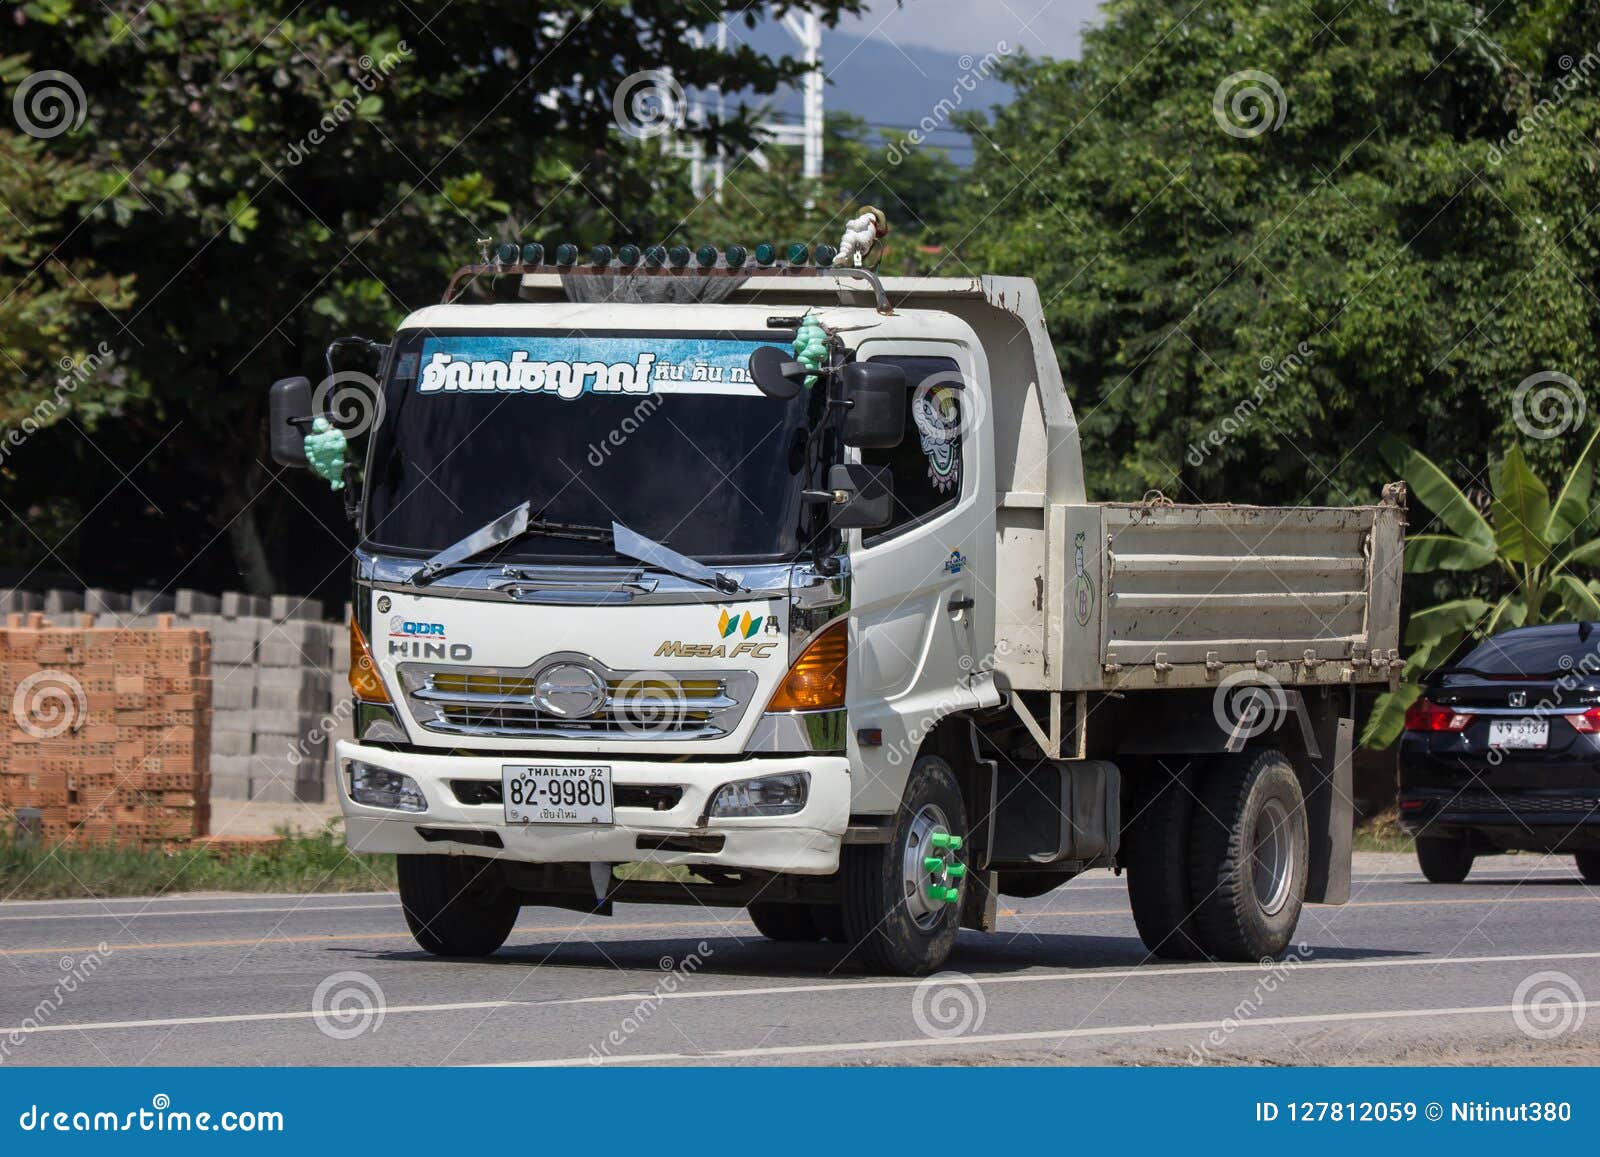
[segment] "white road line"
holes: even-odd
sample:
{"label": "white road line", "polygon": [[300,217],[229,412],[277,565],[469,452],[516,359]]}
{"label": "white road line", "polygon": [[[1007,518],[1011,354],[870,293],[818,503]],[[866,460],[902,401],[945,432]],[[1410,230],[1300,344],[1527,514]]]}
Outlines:
{"label": "white road line", "polygon": [[[1036,975],[1007,975],[973,977],[981,986],[1069,981],[1086,981],[1267,971],[1275,967],[1301,972],[1362,968],[1380,968],[1541,962],[1600,959],[1600,952],[1569,953],[1293,963],[1280,962],[1264,970],[1261,964],[1241,964],[1106,970]],[[496,1001],[389,1006],[384,1014],[444,1012],[475,1009],[560,1007],[588,1004],[637,1003],[642,1000],[704,1000],[741,997],[914,988],[927,982],[925,978],[730,989],[645,993],[639,992],[554,1000]],[[310,1009],[276,1012],[80,1023],[52,1023],[31,1027],[0,1028],[0,1036],[15,1032],[24,1034],[208,1025],[266,1021],[314,1019],[318,1014]]]}
{"label": "white road line", "polygon": [[166,910],[155,909],[132,912],[96,912],[50,913],[31,915],[0,915],[0,922],[22,922],[97,919],[126,923],[138,920],[184,916],[231,915],[263,913],[271,914],[284,913],[394,909],[400,906],[396,898],[384,903],[303,905]]}
{"label": "white road line", "polygon": [[[611,1057],[596,1052],[584,1057],[500,1063],[473,1067],[560,1067],[601,1064],[624,1065],[671,1061],[726,1060],[807,1055],[833,1055],[894,1050],[914,1049],[926,1052],[944,1045],[988,1045],[1145,1035],[1174,1032],[1198,1032],[1222,1029],[1224,1020],[1140,1024],[944,1037],[923,1037],[856,1042],[714,1050],[698,1053],[667,1053]],[[1470,1007],[1371,1011],[1265,1017],[1233,1021],[1233,1030],[1310,1024],[1321,1025],[1338,1023],[1480,1015],[1500,1015],[1514,1013],[1519,1005],[1496,1005]],[[1544,1010],[1568,1009],[1579,1010],[1600,1006],[1600,1002],[1571,1001],[1541,1005]]]}
{"label": "white road line", "polygon": [[228,892],[212,893],[178,892],[157,896],[145,896],[94,898],[65,898],[30,900],[13,900],[0,902],[0,911],[68,905],[161,905],[186,902],[193,903],[224,900],[238,902],[256,899],[266,902],[280,902],[301,899],[370,899],[378,897],[397,898],[397,893],[389,891],[364,891],[357,892],[280,893],[276,892]]}

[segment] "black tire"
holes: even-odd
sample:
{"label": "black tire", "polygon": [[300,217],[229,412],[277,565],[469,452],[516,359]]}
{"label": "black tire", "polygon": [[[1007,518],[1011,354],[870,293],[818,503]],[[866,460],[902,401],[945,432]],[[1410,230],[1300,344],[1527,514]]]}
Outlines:
{"label": "black tire", "polygon": [[[935,971],[946,961],[955,943],[962,903],[947,902],[920,914],[907,904],[907,864],[929,846],[922,830],[935,809],[944,816],[943,826],[949,834],[965,837],[967,820],[962,796],[951,766],[939,756],[923,755],[914,763],[887,845],[846,845],[841,858],[842,909],[844,929],[856,961],[866,969],[903,975],[921,975]],[[951,857],[953,862],[965,862],[959,851]]]}
{"label": "black tire", "polygon": [[1127,872],[1130,906],[1142,941],[1152,954],[1171,959],[1198,960],[1206,955],[1194,917],[1188,858],[1190,833],[1199,774],[1196,766],[1158,763],[1141,770],[1132,801],[1133,811],[1122,843],[1121,860]]}
{"label": "black tire", "polygon": [[824,936],[814,919],[811,907],[806,904],[774,902],[758,902],[748,905],[748,912],[758,931],[767,939],[783,942],[820,941]]}
{"label": "black tire", "polygon": [[1583,879],[1589,884],[1600,884],[1600,849],[1575,852],[1575,858],[1577,867]]}
{"label": "black tire", "polygon": [[1201,776],[1200,793],[1192,823],[1190,841],[1190,883],[1199,938],[1214,958],[1233,961],[1257,961],[1281,956],[1291,942],[1304,903],[1309,857],[1308,825],[1302,791],[1290,760],[1280,752],[1270,749],[1216,758]]}
{"label": "black tire", "polygon": [[1460,837],[1438,836],[1419,836],[1416,840],[1416,852],[1420,867],[1428,882],[1439,884],[1454,884],[1463,882],[1469,874],[1475,859],[1466,840]]}
{"label": "black tire", "polygon": [[502,883],[498,868],[492,861],[478,857],[404,854],[397,857],[397,877],[405,918],[418,945],[431,954],[456,957],[480,957],[492,954],[504,944],[517,919],[521,905]]}

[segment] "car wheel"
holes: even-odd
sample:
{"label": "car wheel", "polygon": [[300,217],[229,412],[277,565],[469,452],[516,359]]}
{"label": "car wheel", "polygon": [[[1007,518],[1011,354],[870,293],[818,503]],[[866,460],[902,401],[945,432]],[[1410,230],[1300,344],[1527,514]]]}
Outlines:
{"label": "car wheel", "polygon": [[1235,961],[1257,961],[1280,956],[1290,944],[1301,913],[1308,875],[1309,840],[1303,795],[1293,765],[1283,753],[1271,749],[1218,758],[1204,773],[1190,833],[1190,882],[1199,939],[1214,958]]}
{"label": "car wheel", "polygon": [[1583,879],[1587,882],[1593,884],[1600,884],[1600,850],[1578,851],[1575,855],[1577,867]]}
{"label": "car wheel", "polygon": [[1472,867],[1475,857],[1465,840],[1459,837],[1419,836],[1416,840],[1416,849],[1418,861],[1425,878],[1430,882],[1440,884],[1460,883],[1466,879]]}
{"label": "car wheel", "polygon": [[403,854],[397,857],[397,878],[405,919],[418,945],[428,952],[440,956],[474,957],[491,955],[504,944],[517,919],[522,905],[502,883],[497,864],[479,857]]}

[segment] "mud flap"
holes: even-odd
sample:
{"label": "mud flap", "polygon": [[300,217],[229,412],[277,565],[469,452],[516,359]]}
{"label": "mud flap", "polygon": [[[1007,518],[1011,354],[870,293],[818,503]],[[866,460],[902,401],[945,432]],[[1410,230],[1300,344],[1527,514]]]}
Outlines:
{"label": "mud flap", "polygon": [[997,927],[998,901],[998,873],[993,871],[968,871],[960,922],[961,927],[983,932],[994,932]]}

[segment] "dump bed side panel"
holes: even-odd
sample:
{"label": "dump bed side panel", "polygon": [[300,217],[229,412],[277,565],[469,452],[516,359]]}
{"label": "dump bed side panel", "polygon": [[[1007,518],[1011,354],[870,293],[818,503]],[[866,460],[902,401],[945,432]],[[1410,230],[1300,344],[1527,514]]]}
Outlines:
{"label": "dump bed side panel", "polygon": [[[1392,504],[1348,508],[1191,506],[1158,504],[1052,504],[1044,518],[1049,555],[1029,572],[1043,574],[1044,588],[1036,630],[1044,655],[1042,678],[1038,664],[1000,665],[1016,686],[1052,690],[1213,685],[1230,672],[1247,669],[1265,672],[1285,684],[1386,682],[1398,657],[1399,576],[1404,511]],[[1014,645],[1019,656],[1032,653],[1021,639]]]}

